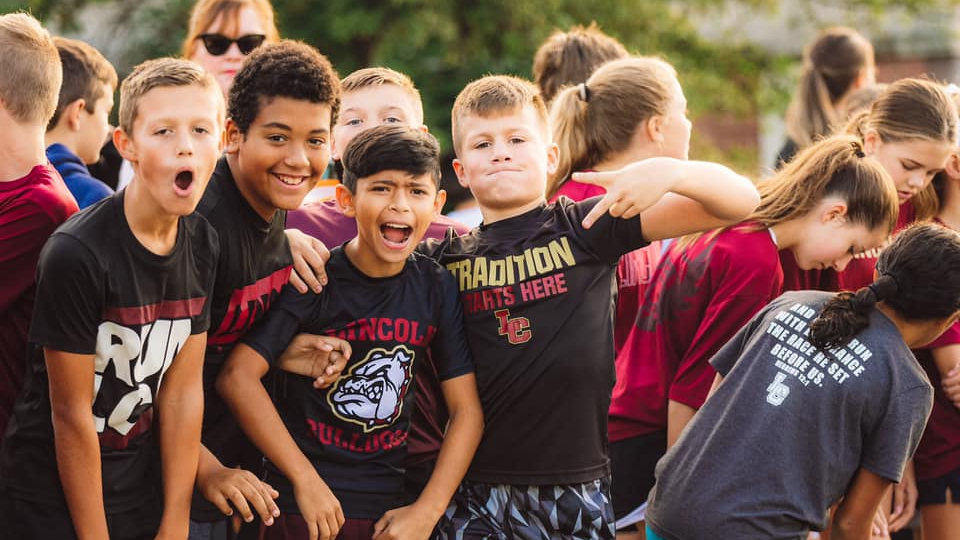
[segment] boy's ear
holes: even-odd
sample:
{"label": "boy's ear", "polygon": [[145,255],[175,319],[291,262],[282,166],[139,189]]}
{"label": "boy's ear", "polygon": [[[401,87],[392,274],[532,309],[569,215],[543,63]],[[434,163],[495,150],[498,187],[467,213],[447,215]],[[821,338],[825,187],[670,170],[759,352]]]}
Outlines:
{"label": "boy's ear", "polygon": [[462,164],[458,158],[454,158],[452,162],[452,166],[458,180],[458,183],[463,187],[469,190],[470,189],[469,182],[466,178],[464,169]]}
{"label": "boy's ear", "polygon": [[83,98],[79,98],[66,105],[62,113],[61,122],[66,122],[67,127],[72,131],[78,131],[80,128],[81,118],[81,114],[84,110],[86,103]]}
{"label": "boy's ear", "polygon": [[338,184],[335,189],[335,196],[339,207],[345,216],[356,218],[355,201],[354,195],[344,184]]}
{"label": "boy's ear", "polygon": [[559,167],[559,146],[555,143],[549,143],[547,150],[547,171],[548,175],[553,175]]}
{"label": "boy's ear", "polygon": [[447,195],[446,191],[442,189],[438,189],[437,194],[435,201],[434,208],[434,220],[440,215],[444,205],[446,201]]}
{"label": "boy's ear", "polygon": [[960,179],[960,154],[956,151],[949,156],[945,167],[945,171],[950,180],[955,180]]}
{"label": "boy's ear", "polygon": [[121,128],[118,127],[113,130],[113,142],[119,153],[123,158],[132,163],[136,163],[138,160],[135,145],[130,136]]}
{"label": "boy's ear", "polygon": [[242,141],[243,135],[237,125],[233,120],[228,118],[225,125],[223,137],[223,152],[229,154],[236,154],[239,150],[240,145]]}

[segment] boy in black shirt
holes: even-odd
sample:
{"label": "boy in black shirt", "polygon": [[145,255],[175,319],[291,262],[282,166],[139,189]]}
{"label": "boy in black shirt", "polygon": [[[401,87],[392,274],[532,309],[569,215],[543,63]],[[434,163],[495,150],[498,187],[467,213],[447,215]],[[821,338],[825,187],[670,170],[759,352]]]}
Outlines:
{"label": "boy in black shirt", "polygon": [[[261,530],[262,538],[302,539],[313,538],[367,539],[376,538],[427,539],[464,474],[482,433],[482,419],[469,350],[463,333],[462,314],[455,283],[449,273],[433,261],[412,252],[438,213],[445,198],[439,187],[438,145],[432,136],[406,126],[378,126],[357,136],[346,149],[344,184],[337,187],[337,198],[345,213],[357,219],[358,235],[332,252],[326,269],[335,284],[320,294],[301,295],[288,286],[262,322],[234,349],[216,385],[246,432],[268,458],[267,479],[280,490],[281,517],[274,526]],[[435,362],[451,417],[433,475],[415,503],[405,507],[403,466],[415,391],[412,374],[423,362]],[[339,336],[351,342],[352,355],[340,378],[328,391],[316,392],[310,378],[273,369],[266,389],[261,381],[297,331]],[[276,432],[282,421],[288,431]]]}
{"label": "boy in black shirt", "polygon": [[214,538],[224,529],[224,513],[232,513],[227,496],[248,522],[252,517],[247,500],[269,525],[277,508],[258,480],[238,466],[259,473],[260,461],[213,387],[217,376],[230,350],[271,307],[291,273],[292,256],[284,232],[287,211],[297,208],[323,172],[330,157],[331,130],[340,104],[339,78],[328,60],[311,46],[290,40],[261,46],[248,56],[231,86],[228,101],[225,156],[219,161],[198,209],[219,234],[221,254],[211,301],[211,321],[204,366],[205,404],[198,489],[202,496],[193,497],[191,540]]}
{"label": "boy in black shirt", "polygon": [[134,167],[135,177],[127,189],[92,206],[60,227],[43,248],[38,271],[37,301],[30,334],[30,360],[24,392],[19,397],[2,451],[5,524],[2,529],[9,538],[184,538],[187,534],[191,494],[197,469],[200,440],[200,417],[203,406],[201,372],[210,314],[209,303],[219,250],[216,233],[195,210],[222,148],[223,100],[216,81],[191,62],[167,58],[142,63],[122,84],[120,103],[120,126],[113,136],[117,148]]}

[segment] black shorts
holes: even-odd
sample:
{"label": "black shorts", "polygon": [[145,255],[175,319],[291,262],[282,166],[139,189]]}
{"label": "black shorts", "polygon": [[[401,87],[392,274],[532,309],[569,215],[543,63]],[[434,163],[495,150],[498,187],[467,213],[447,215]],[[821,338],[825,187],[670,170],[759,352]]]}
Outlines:
{"label": "black shorts", "polygon": [[[12,497],[5,493],[0,492],[0,528],[3,538],[22,540],[76,540],[76,534],[68,510],[58,506],[32,502]],[[145,504],[124,512],[107,514],[107,523],[110,540],[153,540],[158,530],[162,511],[162,503],[157,499],[155,503]]]}
{"label": "black shorts", "polygon": [[619,520],[646,502],[648,495],[654,484],[655,479],[654,475],[656,464],[666,451],[666,430],[638,436],[610,443],[611,473],[612,480],[611,493],[615,517]]}
{"label": "black shorts", "polygon": [[929,505],[941,505],[946,504],[946,493],[949,488],[953,504],[960,504],[960,467],[940,477],[917,481],[918,495],[918,506]]}

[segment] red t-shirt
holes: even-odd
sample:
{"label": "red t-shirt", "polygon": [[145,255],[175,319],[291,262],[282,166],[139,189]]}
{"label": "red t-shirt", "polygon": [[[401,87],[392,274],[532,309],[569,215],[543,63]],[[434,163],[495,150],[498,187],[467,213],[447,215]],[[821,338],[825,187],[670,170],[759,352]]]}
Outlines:
{"label": "red t-shirt", "polygon": [[[795,259],[791,250],[784,250],[780,255],[784,273],[784,291],[801,290],[814,290],[833,291],[848,290],[855,291],[873,282],[873,273],[878,258],[872,257],[858,258],[852,259],[844,271],[839,273],[832,269],[820,270],[802,270],[797,267]],[[916,221],[915,209],[909,200],[900,205],[897,223],[894,230],[894,234]]]}
{"label": "red t-shirt", "polygon": [[36,267],[41,249],[54,230],[78,209],[76,201],[55,169],[48,164],[36,165],[25,177],[0,183],[0,295],[0,437],[5,430],[15,399],[22,386],[26,354],[27,336],[33,309]]}
{"label": "red t-shirt", "polygon": [[[646,286],[649,282],[654,269],[661,258],[662,246],[661,242],[655,240],[645,247],[628,253],[622,256],[617,268],[617,282],[618,286],[614,330],[617,372],[617,378],[621,378],[620,367],[621,363],[620,352],[630,330],[634,325],[639,308],[639,304]],[[606,193],[605,189],[599,186],[579,182],[572,180],[567,180],[550,200],[551,203],[561,196],[566,196],[575,201],[579,201]]]}
{"label": "red t-shirt", "polygon": [[627,360],[618,370],[610,411],[609,438],[614,441],[667,429],[667,400],[673,400],[698,409],[703,404],[717,372],[707,362],[752,316],[781,292],[783,277],[776,245],[767,229],[750,230],[751,223],[744,223],[711,236],[704,235],[686,249],[672,243],[655,270],[641,303],[636,325],[627,337],[621,356]]}

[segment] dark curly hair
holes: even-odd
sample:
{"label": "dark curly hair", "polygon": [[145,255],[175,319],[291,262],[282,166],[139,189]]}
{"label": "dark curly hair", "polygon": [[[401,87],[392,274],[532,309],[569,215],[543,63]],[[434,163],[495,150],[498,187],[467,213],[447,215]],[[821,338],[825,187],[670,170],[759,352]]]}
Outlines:
{"label": "dark curly hair", "polygon": [[826,350],[842,345],[868,326],[870,315],[877,302],[883,301],[906,319],[917,321],[946,318],[960,310],[960,236],[955,231],[936,224],[929,223],[914,225],[900,232],[893,241],[881,254],[877,263],[878,280],[856,292],[841,292],[826,303],[818,317],[810,325],[810,342],[819,348]]}
{"label": "dark curly hair", "polygon": [[419,129],[407,126],[387,124],[379,126],[363,131],[351,141],[345,150],[342,160],[344,171],[342,182],[350,191],[355,193],[358,179],[368,177],[383,171],[392,170],[402,171],[414,176],[430,173],[436,187],[440,186],[439,144],[433,136]]}
{"label": "dark curly hair", "polygon": [[328,103],[331,108],[331,128],[335,124],[340,104],[340,87],[339,76],[327,58],[312,47],[304,43],[290,40],[283,40],[278,43],[261,45],[246,58],[231,87],[228,99],[228,116],[244,135],[260,112],[260,108],[272,98],[281,97],[318,103]]}

